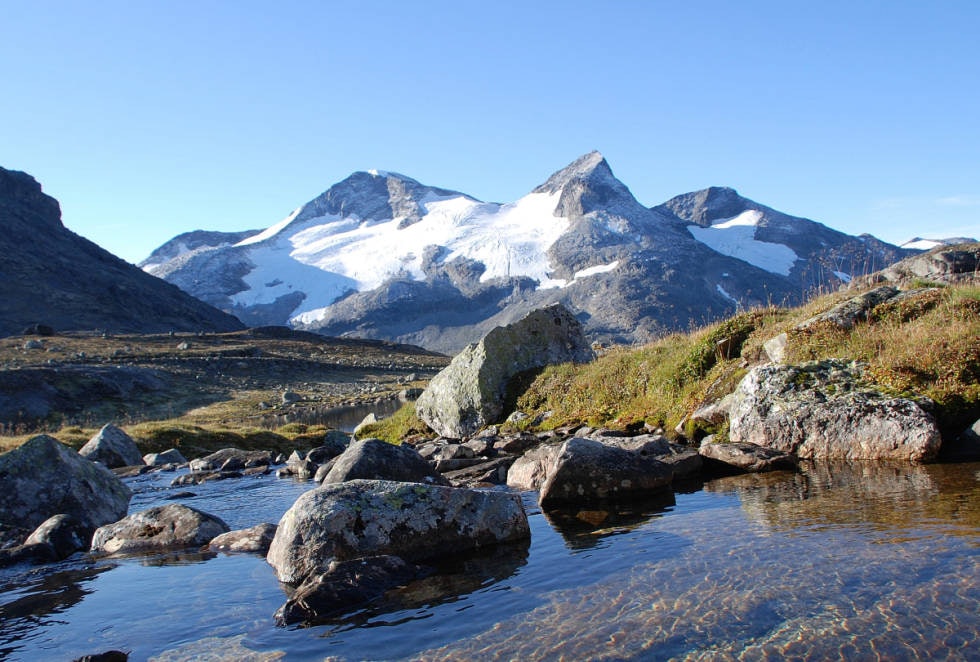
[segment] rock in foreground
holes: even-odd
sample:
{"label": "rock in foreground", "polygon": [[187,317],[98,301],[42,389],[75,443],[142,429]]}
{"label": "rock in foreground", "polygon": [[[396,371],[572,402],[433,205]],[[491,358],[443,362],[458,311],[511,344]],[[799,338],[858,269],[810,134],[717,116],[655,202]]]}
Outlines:
{"label": "rock in foreground", "polygon": [[559,303],[533,312],[523,319],[511,325],[493,329],[479,342],[462,350],[445,369],[435,376],[416,403],[416,412],[422,420],[440,435],[451,438],[466,438],[502,416],[507,385],[512,378],[521,372],[554,364],[569,362],[586,362],[592,360],[593,353],[583,334],[581,323]]}
{"label": "rock in foreground", "polygon": [[104,467],[88,460],[50,436],[41,435],[32,438],[20,447],[0,455],[0,523],[31,530],[54,515],[62,514],[69,515],[91,531],[104,524],[116,521],[125,516],[132,493],[126,485]]}
{"label": "rock in foreground", "polygon": [[325,572],[332,562],[350,560],[368,556],[395,555],[409,561],[429,559],[529,537],[530,531],[526,515],[518,495],[513,494],[388,481],[354,480],[325,486],[302,494],[282,518],[267,557],[282,582],[296,584],[315,573]]}

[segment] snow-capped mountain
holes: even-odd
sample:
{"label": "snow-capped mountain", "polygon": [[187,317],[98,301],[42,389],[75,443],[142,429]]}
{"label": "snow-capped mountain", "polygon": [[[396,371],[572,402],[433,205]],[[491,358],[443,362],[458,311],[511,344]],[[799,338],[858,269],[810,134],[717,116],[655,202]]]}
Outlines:
{"label": "snow-capped mountain", "polygon": [[948,238],[930,239],[919,237],[915,237],[900,244],[900,248],[914,250],[922,250],[927,251],[940,246],[949,246],[967,243],[976,243],[977,239],[966,237],[954,237]]}
{"label": "snow-capped mountain", "polygon": [[377,171],[357,172],[264,231],[235,236],[224,233],[187,233],[159,249],[141,266],[250,324],[289,324],[330,334],[392,339],[452,353],[496,325],[513,321],[535,307],[560,301],[575,311],[595,340],[642,343],[670,330],[712,320],[741,307],[796,300],[815,286],[835,286],[857,274],[873,271],[907,254],[871,237],[850,237],[812,221],[788,216],[741,197],[733,189],[717,188],[682,195],[652,209],[642,205],[614,175],[602,155],[594,151],[573,162],[519,200],[506,204],[483,202],[459,192],[427,186],[401,174]]}

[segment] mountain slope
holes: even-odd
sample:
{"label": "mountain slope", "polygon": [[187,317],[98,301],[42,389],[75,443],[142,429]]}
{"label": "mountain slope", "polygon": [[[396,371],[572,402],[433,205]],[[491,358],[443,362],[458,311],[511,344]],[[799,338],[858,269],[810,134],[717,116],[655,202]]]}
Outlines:
{"label": "mountain slope", "polygon": [[[561,301],[576,313],[596,340],[643,343],[668,331],[710,321],[745,306],[798,300],[806,289],[840,281],[905,254],[872,239],[851,238],[812,221],[790,217],[742,198],[729,188],[683,195],[653,209],[640,204],[596,151],[563,168],[522,198],[510,204],[484,203],[462,193],[427,186],[402,175],[374,171],[355,173],[267,230],[231,245],[201,246],[145,268],[251,324],[289,324],[333,335],[346,334],[406,342],[453,353],[496,325],[511,322],[538,306]],[[734,234],[712,225],[712,220],[736,218]]]}
{"label": "mountain slope", "polygon": [[0,336],[20,333],[29,325],[41,323],[59,330],[88,330],[99,328],[112,331],[153,332],[174,330],[197,331],[228,331],[243,328],[239,320],[199,301],[176,287],[146,273],[66,229],[61,222],[60,206],[55,199],[43,193],[40,186],[29,174],[0,168],[0,294],[4,306],[0,310]]}

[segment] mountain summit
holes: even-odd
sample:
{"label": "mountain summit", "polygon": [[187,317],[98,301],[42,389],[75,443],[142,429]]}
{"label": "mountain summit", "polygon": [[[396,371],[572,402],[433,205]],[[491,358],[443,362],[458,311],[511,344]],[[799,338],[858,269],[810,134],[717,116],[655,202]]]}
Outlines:
{"label": "mountain summit", "polygon": [[559,301],[575,312],[594,339],[619,342],[644,342],[669,331],[712,320],[742,307],[797,299],[812,287],[832,286],[903,256],[904,252],[871,238],[850,237],[812,221],[782,214],[721,187],[685,194],[650,209],[639,203],[598,151],[573,161],[514,203],[486,203],[460,192],[428,186],[404,175],[375,171],[355,173],[262,232],[239,235],[192,233],[169,241],[141,266],[252,325],[288,324],[329,334],[398,340],[445,352],[455,352],[493,327],[516,320],[534,308]]}

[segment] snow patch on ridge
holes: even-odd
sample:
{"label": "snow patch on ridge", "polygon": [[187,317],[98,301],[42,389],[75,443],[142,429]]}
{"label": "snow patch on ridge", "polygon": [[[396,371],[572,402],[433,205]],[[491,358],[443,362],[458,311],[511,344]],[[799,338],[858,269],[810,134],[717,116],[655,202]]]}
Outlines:
{"label": "snow patch on ridge", "polygon": [[[430,245],[443,247],[446,262],[458,258],[474,259],[486,265],[480,281],[521,276],[537,280],[542,288],[563,286],[565,281],[550,279],[547,251],[569,226],[569,219],[553,216],[561,193],[532,193],[511,204],[482,203],[461,195],[440,196],[432,193],[420,202],[422,219],[401,228],[402,217],[366,223],[355,217],[326,216],[304,220],[299,226],[283,231],[296,216],[299,210],[264,232],[237,244],[249,247],[249,259],[258,266],[243,279],[250,289],[232,296],[233,303],[247,306],[271,302],[295,290],[308,295],[290,317],[294,322],[311,323],[323,317],[324,309],[349,290],[364,291],[373,289],[394,278],[424,279],[423,256]],[[608,265],[592,269],[615,268]]]}
{"label": "snow patch on ridge", "polygon": [[723,288],[721,284],[716,284],[716,290],[725,298],[734,303],[737,309],[741,309],[741,304],[738,299],[733,297]]}
{"label": "snow patch on ridge", "polygon": [[739,259],[769,272],[788,276],[798,257],[794,251],[785,245],[760,241],[755,239],[756,228],[762,217],[762,212],[755,210],[748,210],[734,217],[716,222],[706,228],[693,225],[687,227],[694,238],[721,254]]}

